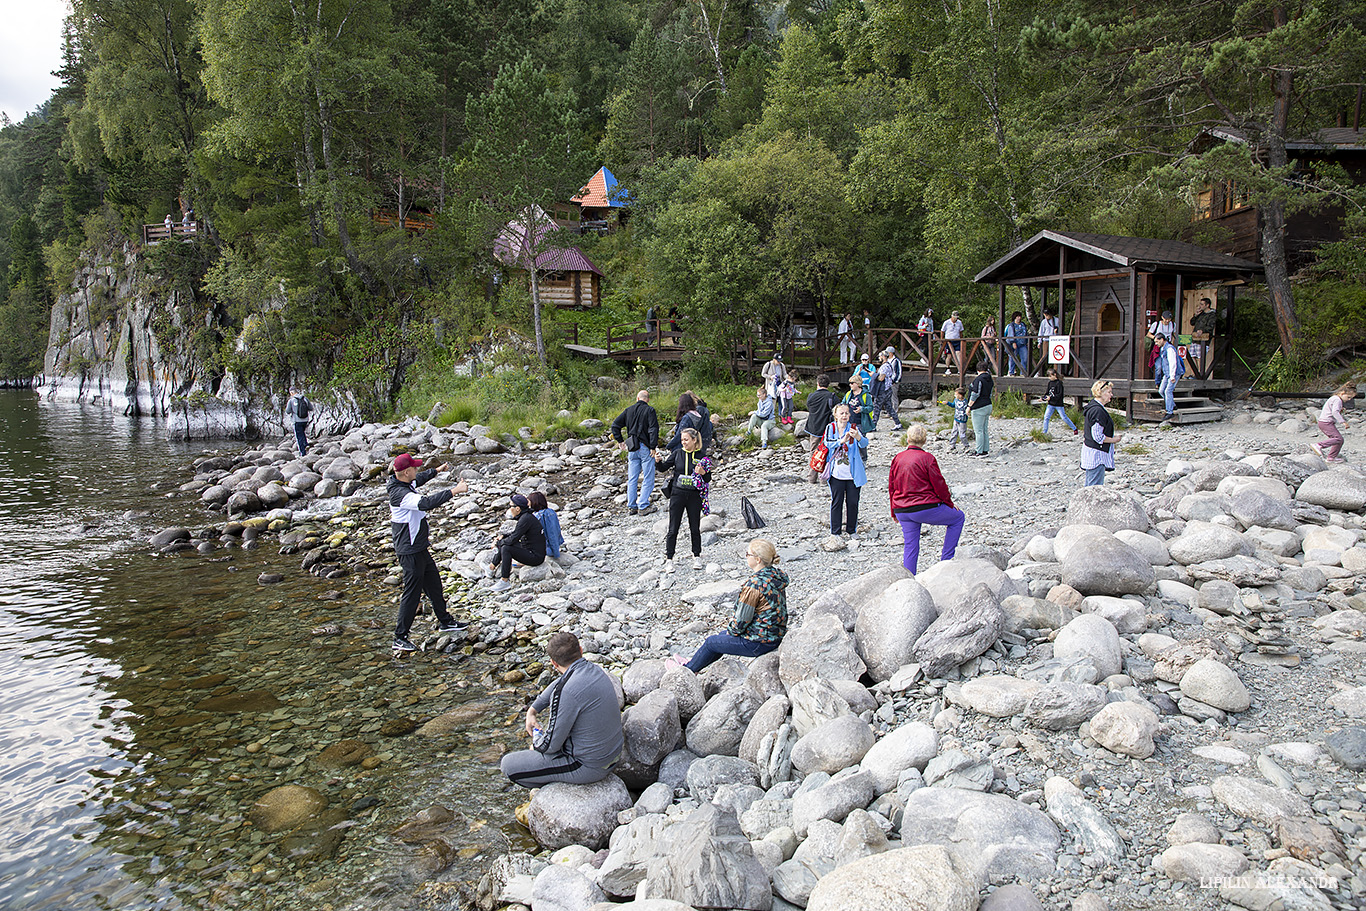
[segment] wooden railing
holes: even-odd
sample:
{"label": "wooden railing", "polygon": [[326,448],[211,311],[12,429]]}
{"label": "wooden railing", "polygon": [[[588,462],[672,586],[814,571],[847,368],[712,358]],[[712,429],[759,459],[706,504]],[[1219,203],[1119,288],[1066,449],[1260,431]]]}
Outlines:
{"label": "wooden railing", "polygon": [[378,210],[371,213],[372,220],[378,224],[390,227],[400,227],[409,231],[424,231],[433,229],[436,225],[434,216],[427,214],[410,214],[400,219],[396,210]]}
{"label": "wooden railing", "polygon": [[154,244],[164,240],[178,238],[184,240],[190,239],[198,235],[198,222],[183,223],[173,222],[168,226],[165,222],[156,224],[146,224],[142,226],[142,241],[144,245]]}

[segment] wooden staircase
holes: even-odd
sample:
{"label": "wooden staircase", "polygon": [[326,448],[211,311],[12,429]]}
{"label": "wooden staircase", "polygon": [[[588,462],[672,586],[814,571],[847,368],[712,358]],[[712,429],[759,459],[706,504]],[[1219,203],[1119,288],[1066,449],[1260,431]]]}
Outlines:
{"label": "wooden staircase", "polygon": [[[1174,401],[1175,411],[1171,424],[1189,424],[1220,420],[1224,408],[1212,399],[1183,392],[1178,384]],[[1135,381],[1146,383],[1146,387],[1133,391],[1133,415],[1136,420],[1159,422],[1166,420],[1164,397],[1145,381]]]}

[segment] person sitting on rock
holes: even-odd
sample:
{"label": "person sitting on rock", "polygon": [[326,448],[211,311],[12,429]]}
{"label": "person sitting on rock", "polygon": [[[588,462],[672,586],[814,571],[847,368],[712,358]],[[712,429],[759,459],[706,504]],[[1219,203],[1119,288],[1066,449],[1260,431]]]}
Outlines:
{"label": "person sitting on rock", "polygon": [[674,666],[683,665],[696,674],[725,655],[756,657],[777,650],[786,631],[788,622],[786,592],[790,577],[776,565],[780,560],[774,544],[767,539],[755,538],[747,548],[745,558],[752,573],[742,586],[737,599],[736,614],[725,632],[709,636],[685,665],[680,656],[675,656],[667,662]]}
{"label": "person sitting on rock", "polygon": [[550,507],[544,494],[539,491],[535,491],[527,496],[530,509],[543,528],[546,544],[546,556],[559,559],[564,543],[564,539],[562,534],[557,512]]}
{"label": "person sitting on rock", "polygon": [[624,736],[617,691],[605,670],[583,658],[580,642],[572,633],[560,631],[551,635],[547,644],[547,655],[560,677],[531,703],[526,714],[525,729],[532,742],[532,749],[513,752],[503,756],[500,765],[502,772],[515,784],[532,788],[555,782],[587,784],[602,780],[620,757],[624,744]]}
{"label": "person sitting on rock", "polygon": [[756,408],[751,414],[748,426],[748,432],[758,436],[761,448],[768,448],[769,436],[775,431],[775,413],[774,402],[765,387],[758,387]]}
{"label": "person sitting on rock", "polygon": [[491,589],[495,592],[504,592],[512,587],[510,577],[513,561],[530,566],[538,566],[544,563],[547,555],[545,531],[530,506],[529,500],[521,494],[512,494],[508,516],[517,520],[513,531],[498,540],[495,546],[496,555],[490,566],[491,573],[498,573],[501,566],[500,578]]}

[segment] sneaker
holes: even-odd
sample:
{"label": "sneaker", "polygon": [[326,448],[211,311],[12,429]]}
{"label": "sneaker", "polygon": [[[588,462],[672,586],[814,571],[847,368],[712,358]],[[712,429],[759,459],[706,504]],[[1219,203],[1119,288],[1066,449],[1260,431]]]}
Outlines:
{"label": "sneaker", "polygon": [[702,570],[704,567],[703,561],[701,560],[700,556],[694,556],[692,559],[692,569],[697,570]]}
{"label": "sneaker", "polygon": [[1326,461],[1330,463],[1345,463],[1347,460],[1344,458],[1334,456],[1326,458]]}
{"label": "sneaker", "polygon": [[487,564],[484,568],[484,576],[491,579],[496,577],[496,564]]}
{"label": "sneaker", "polygon": [[687,659],[680,655],[675,654],[666,659],[664,663],[666,671],[681,667],[687,663]]}
{"label": "sneaker", "polygon": [[632,505],[628,510],[628,514],[634,516],[638,514],[638,508]]}
{"label": "sneaker", "polygon": [[437,628],[439,633],[455,634],[464,632],[467,628],[467,624],[453,620],[439,624]]}
{"label": "sneaker", "polygon": [[642,516],[650,515],[656,513],[658,510],[656,506],[648,505],[638,509],[638,514]]}
{"label": "sneaker", "polygon": [[491,591],[496,592],[502,592],[507,591],[512,588],[511,582],[507,579],[501,579],[492,586]]}
{"label": "sneaker", "polygon": [[1073,436],[1078,435],[1079,431],[1076,427],[1072,427],[1072,433],[1075,435]]}
{"label": "sneaker", "polygon": [[413,652],[417,650],[416,646],[408,639],[404,637],[396,637],[393,642],[393,650],[396,652]]}
{"label": "sneaker", "polygon": [[1325,457],[1320,443],[1312,443],[1311,448],[1315,453],[1321,457]]}
{"label": "sneaker", "polygon": [[662,573],[666,574],[670,574],[674,572],[674,560],[671,558],[666,558],[663,565]]}

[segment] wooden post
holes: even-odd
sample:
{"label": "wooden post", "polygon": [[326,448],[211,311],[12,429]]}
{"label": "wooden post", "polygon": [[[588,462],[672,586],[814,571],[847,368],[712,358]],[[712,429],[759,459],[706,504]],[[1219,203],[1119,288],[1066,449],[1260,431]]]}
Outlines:
{"label": "wooden post", "polygon": [[1137,328],[1140,321],[1137,317],[1137,268],[1130,266],[1130,285],[1128,306],[1129,314],[1129,332],[1131,348],[1129,363],[1129,392],[1126,402],[1126,418],[1132,421],[1134,413],[1135,377],[1136,362],[1138,355],[1138,341]]}

